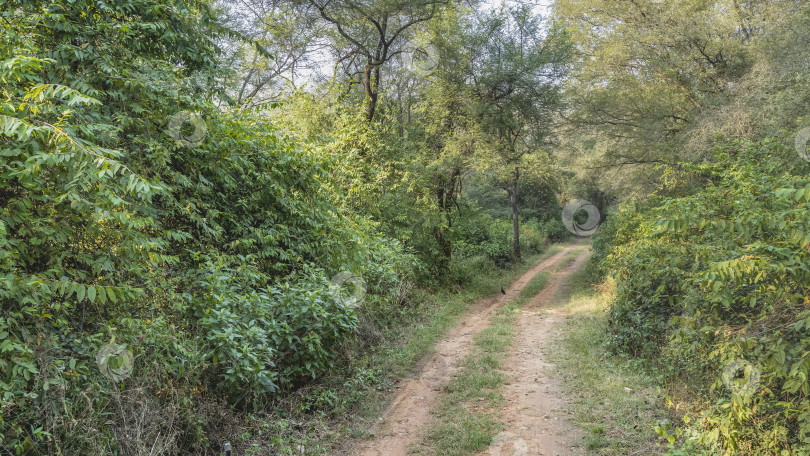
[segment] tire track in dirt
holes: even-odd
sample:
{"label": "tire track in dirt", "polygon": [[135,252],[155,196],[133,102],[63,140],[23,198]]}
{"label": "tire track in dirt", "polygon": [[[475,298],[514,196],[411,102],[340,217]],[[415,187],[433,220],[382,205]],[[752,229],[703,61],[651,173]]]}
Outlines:
{"label": "tire track in dirt", "polygon": [[581,244],[574,244],[568,246],[530,269],[508,287],[505,294],[500,293],[480,300],[471,307],[455,327],[450,330],[436,346],[436,353],[429,358],[418,377],[405,380],[391,404],[381,417],[382,421],[371,430],[375,437],[367,441],[358,443],[350,454],[354,456],[404,456],[409,454],[409,448],[419,442],[420,434],[430,423],[433,419],[431,411],[436,405],[442,389],[459,369],[458,364],[466,358],[472,348],[474,336],[491,324],[491,320],[498,310],[512,300],[519,299],[521,291],[537,273],[551,270],[558,265],[574,250],[583,248]]}
{"label": "tire track in dirt", "polygon": [[565,319],[564,313],[556,308],[549,308],[550,304],[569,299],[572,287],[571,277],[587,260],[590,255],[585,245],[581,254],[563,270],[552,275],[544,289],[522,308],[514,324],[515,338],[509,355],[504,364],[504,372],[509,379],[503,390],[506,405],[498,414],[505,425],[505,430],[483,454],[495,456],[525,456],[529,455],[558,456],[572,456],[584,453],[578,446],[580,429],[570,421],[568,413],[569,404],[558,383],[551,374],[554,366],[545,360],[550,346],[558,335],[558,331]]}

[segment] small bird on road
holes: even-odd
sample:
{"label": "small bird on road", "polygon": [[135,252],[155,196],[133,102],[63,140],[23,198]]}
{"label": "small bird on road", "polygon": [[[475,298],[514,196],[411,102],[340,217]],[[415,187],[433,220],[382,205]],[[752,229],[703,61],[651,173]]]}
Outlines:
{"label": "small bird on road", "polygon": [[501,292],[502,294],[506,294],[506,293],[503,287],[501,287]]}

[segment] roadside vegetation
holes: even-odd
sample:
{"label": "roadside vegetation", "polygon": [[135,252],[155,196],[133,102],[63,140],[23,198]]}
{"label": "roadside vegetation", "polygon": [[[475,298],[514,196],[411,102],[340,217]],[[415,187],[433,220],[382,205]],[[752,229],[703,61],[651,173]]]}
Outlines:
{"label": "roadside vegetation", "polygon": [[[375,338],[363,351],[354,351],[327,376],[299,389],[278,403],[272,413],[252,413],[235,421],[238,431],[230,432],[240,438],[230,440],[237,446],[262,455],[268,448],[281,452],[288,451],[292,454],[318,455],[336,451],[355,439],[364,439],[396,391],[400,380],[417,374],[421,368],[420,362],[433,353],[435,344],[477,299],[499,293],[499,287],[516,279],[532,266],[559,251],[559,245],[552,245],[546,252],[527,257],[525,261],[505,271],[492,265],[477,269],[468,288],[456,290],[414,290],[410,299],[411,307],[408,312],[401,312],[388,327],[362,325],[361,339]],[[358,348],[349,346],[347,350]]]}
{"label": "roadside vegetation", "polygon": [[[557,0],[554,10],[558,17],[571,25],[572,39],[582,58],[574,67],[567,91],[573,98],[564,149],[572,163],[585,174],[599,175],[600,187],[622,199],[609,210],[592,240],[596,283],[606,278],[615,281],[615,291],[609,299],[603,339],[609,351],[654,380],[675,416],[669,428],[658,430],[670,455],[734,455],[793,456],[810,454],[810,374],[809,299],[810,173],[807,66],[810,8],[808,2],[668,1],[634,2],[575,0]],[[621,445],[624,438],[605,429],[608,446]]]}
{"label": "roadside vegetation", "polygon": [[752,143],[738,140],[718,147],[712,163],[683,166],[682,172],[701,184],[692,186],[680,197],[659,198],[644,204],[625,206],[610,216],[594,240],[595,258],[602,271],[610,271],[618,284],[608,317],[608,345],[613,352],[633,357],[653,372],[682,417],[669,435],[674,441],[672,454],[807,454],[810,435],[810,410],[808,374],[810,370],[810,340],[807,336],[810,301],[809,215],[810,187],[805,164],[795,161],[795,150],[774,142]]}
{"label": "roadside vegetation", "polygon": [[609,281],[597,287],[592,284],[592,277],[587,269],[582,269],[572,276],[573,287],[571,298],[566,302],[558,303],[560,310],[566,314],[566,320],[560,331],[559,338],[550,352],[552,361],[556,366],[555,376],[560,379],[565,394],[572,403],[572,419],[583,431],[582,446],[588,455],[622,456],[629,455],[649,456],[663,454],[666,441],[656,433],[656,429],[671,429],[673,417],[666,408],[665,391],[657,382],[658,378],[642,368],[630,357],[617,356],[609,350],[609,331],[608,316],[610,304],[615,297],[615,284]]}

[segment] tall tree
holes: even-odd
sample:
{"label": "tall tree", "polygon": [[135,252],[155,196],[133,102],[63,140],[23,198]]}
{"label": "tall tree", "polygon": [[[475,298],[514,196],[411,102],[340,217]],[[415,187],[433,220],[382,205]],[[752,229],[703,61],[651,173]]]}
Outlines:
{"label": "tall tree", "polygon": [[518,182],[522,174],[539,170],[528,166],[530,155],[538,152],[550,144],[556,112],[561,108],[560,86],[565,73],[569,47],[565,32],[553,26],[544,28],[540,17],[532,13],[528,6],[507,8],[491,14],[480,21],[474,35],[469,38],[472,60],[469,77],[476,101],[475,114],[486,139],[479,155],[479,166],[494,179],[495,183],[509,194],[513,224],[513,256],[520,259],[518,204]]}
{"label": "tall tree", "polygon": [[363,87],[365,116],[369,122],[374,119],[382,87],[382,66],[398,55],[406,51],[407,36],[417,25],[431,20],[450,0],[307,0],[321,18],[329,24],[343,42],[336,46],[338,62],[343,65],[348,75],[352,78],[359,77]]}

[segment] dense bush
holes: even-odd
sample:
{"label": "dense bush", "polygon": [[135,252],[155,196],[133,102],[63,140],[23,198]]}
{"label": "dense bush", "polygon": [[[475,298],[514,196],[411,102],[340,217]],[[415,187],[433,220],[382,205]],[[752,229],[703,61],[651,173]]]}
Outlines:
{"label": "dense bush", "polygon": [[537,230],[543,238],[544,238],[549,242],[562,242],[572,237],[572,233],[567,230],[561,219],[561,210],[550,211],[551,217],[544,219],[529,219],[537,224]]}
{"label": "dense bush", "polygon": [[[683,292],[684,269],[689,269],[688,256],[684,257],[681,249],[676,246],[660,246],[643,240],[633,244],[632,253],[621,248],[616,249],[613,263],[620,272],[617,276],[617,294],[615,302],[610,311],[608,320],[611,328],[611,342],[614,348],[636,356],[643,355],[651,357],[657,354],[661,345],[667,341],[672,317],[681,311],[675,298]],[[650,258],[660,257],[671,261],[650,261]]]}
{"label": "dense bush", "polygon": [[[481,212],[462,218],[454,229],[455,240],[454,245],[454,252],[462,258],[467,258],[475,256],[482,256],[493,262],[499,267],[506,267],[514,260],[513,253],[511,249],[513,237],[513,225],[511,220],[504,218],[497,218]],[[548,244],[550,237],[557,234],[558,226],[553,222],[541,222],[533,219],[521,222],[520,229],[521,250],[525,253],[529,254],[543,252]],[[564,227],[560,221],[559,226]]]}
{"label": "dense bush", "polygon": [[593,252],[588,267],[591,271],[594,281],[604,278],[610,271],[610,265],[607,261],[609,256],[613,249],[629,242],[637,236],[636,232],[644,216],[644,211],[649,208],[649,203],[644,207],[637,203],[627,203],[617,207],[614,211],[607,214],[605,218],[591,238],[591,247]]}
{"label": "dense bush", "polygon": [[[810,408],[808,375],[810,371],[810,304],[810,211],[810,182],[794,151],[771,141],[760,144],[733,141],[717,148],[714,161],[686,167],[706,184],[688,196],[666,199],[642,213],[620,212],[611,217],[630,216],[612,223],[613,247],[606,248],[599,240],[599,252],[611,251],[606,264],[614,270],[619,287],[611,312],[613,347],[637,355],[664,355],[653,361],[705,400],[692,419],[702,444],[725,454],[810,454]],[[724,368],[735,361],[748,363],[762,374],[754,395],[741,394],[720,380]]]}

